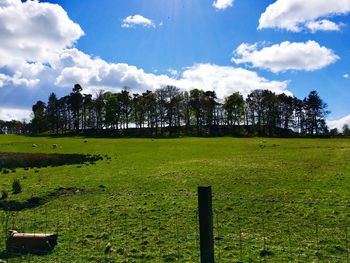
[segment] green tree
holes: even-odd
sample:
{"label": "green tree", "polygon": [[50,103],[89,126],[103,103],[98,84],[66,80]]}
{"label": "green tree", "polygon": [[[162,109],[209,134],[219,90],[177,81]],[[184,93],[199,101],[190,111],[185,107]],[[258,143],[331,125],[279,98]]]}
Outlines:
{"label": "green tree", "polygon": [[279,97],[280,107],[280,127],[284,128],[285,129],[289,129],[291,125],[292,127],[294,123],[294,122],[293,118],[295,110],[295,98],[294,98],[291,96],[287,96],[287,95],[283,93],[278,96]]}
{"label": "green tree", "polygon": [[262,124],[267,126],[269,135],[272,136],[275,128],[278,126],[280,115],[280,100],[278,96],[274,93],[268,90],[263,90],[262,95]]}
{"label": "green tree", "polygon": [[195,118],[196,122],[197,135],[201,135],[202,133],[202,125],[203,109],[203,105],[202,105],[204,94],[204,90],[194,89],[190,91],[190,100],[189,102],[191,111],[193,114]]}
{"label": "green tree", "polygon": [[304,101],[297,98],[294,98],[293,105],[294,109],[295,121],[294,127],[296,130],[298,132],[302,134],[306,133],[305,132],[305,116],[304,105]]}
{"label": "green tree", "polygon": [[92,95],[90,94],[85,94],[83,95],[82,112],[82,125],[84,130],[88,127],[92,126],[91,125],[91,113],[93,105],[92,102]]}
{"label": "green tree", "polygon": [[107,128],[118,129],[120,124],[121,118],[121,104],[120,99],[121,95],[120,93],[114,94],[116,93],[107,92],[104,94],[105,100],[105,118],[104,120]]}
{"label": "green tree", "polygon": [[312,135],[316,134],[317,135],[324,132],[327,128],[325,119],[326,117],[329,113],[329,111],[327,111],[327,104],[323,102],[323,101],[320,97],[317,91],[311,91],[308,96],[308,97],[304,99],[304,107],[306,119],[306,129],[308,133]]}
{"label": "green tree", "polygon": [[50,128],[52,133],[58,134],[59,124],[59,105],[57,97],[55,93],[51,93],[48,100],[47,109],[47,119],[49,128]]}
{"label": "green tree", "polygon": [[96,129],[102,129],[103,127],[103,116],[105,105],[105,101],[104,92],[105,91],[101,90],[96,94],[96,98],[93,100],[93,104],[95,115],[95,125],[94,125]]}
{"label": "green tree", "polygon": [[334,128],[330,130],[330,134],[331,136],[335,136],[339,135],[339,132],[337,128]]}
{"label": "green tree", "polygon": [[345,124],[342,128],[342,134],[345,136],[350,136],[350,129],[348,124]]}
{"label": "green tree", "polygon": [[252,125],[256,125],[256,124],[260,127],[262,124],[263,110],[264,112],[263,105],[263,90],[253,90],[247,97],[246,102],[248,106],[249,110],[249,115],[251,122]]}
{"label": "green tree", "polygon": [[82,88],[79,84],[75,84],[71,94],[70,95],[70,105],[72,110],[73,116],[73,120],[74,126],[76,131],[79,131],[80,125],[80,112],[82,108],[83,101],[83,97],[81,93],[82,89]]}
{"label": "green tree", "polygon": [[130,115],[132,111],[132,102],[130,92],[129,93],[130,88],[126,87],[124,87],[119,97],[119,100],[121,104],[121,108],[123,124],[123,128],[124,128],[128,129],[129,125],[130,117]]}
{"label": "green tree", "polygon": [[31,122],[33,132],[36,133],[41,133],[45,131],[47,131],[48,127],[47,126],[46,105],[45,103],[41,101],[37,101],[32,107],[33,115],[32,124]]}
{"label": "green tree", "polygon": [[238,92],[236,92],[232,94],[225,98],[225,101],[223,105],[223,109],[226,111],[227,117],[227,124],[230,126],[236,125],[240,125],[244,112],[244,101],[243,96]]}
{"label": "green tree", "polygon": [[144,96],[136,93],[134,94],[133,95],[132,101],[133,109],[133,118],[137,128],[142,128],[144,127],[146,112],[146,106],[144,102]]}

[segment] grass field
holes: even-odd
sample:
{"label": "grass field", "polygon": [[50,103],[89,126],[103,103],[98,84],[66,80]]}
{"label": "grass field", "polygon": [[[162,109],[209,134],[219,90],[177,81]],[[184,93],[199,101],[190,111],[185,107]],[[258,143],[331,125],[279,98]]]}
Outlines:
{"label": "grass field", "polygon": [[[85,144],[83,138],[44,138],[0,135],[0,152],[85,154],[100,155],[105,158],[93,164],[86,163],[42,168],[21,168],[1,174],[0,189],[10,190],[13,179],[20,179],[23,190],[21,194],[10,194],[8,198],[22,203],[33,197],[40,197],[43,202],[36,206],[18,211],[3,213],[1,219],[4,228],[32,232],[59,232],[59,243],[52,254],[40,256],[31,256],[32,262],[198,262],[199,255],[196,190],[198,185],[211,185],[213,190],[213,200],[215,228],[215,254],[218,262],[258,262],[264,260],[271,262],[311,262],[324,261],[345,262],[349,260],[348,227],[350,220],[350,141],[345,139],[296,139],[218,138],[144,139],[89,139]],[[22,257],[13,257],[8,262],[15,262]]]}

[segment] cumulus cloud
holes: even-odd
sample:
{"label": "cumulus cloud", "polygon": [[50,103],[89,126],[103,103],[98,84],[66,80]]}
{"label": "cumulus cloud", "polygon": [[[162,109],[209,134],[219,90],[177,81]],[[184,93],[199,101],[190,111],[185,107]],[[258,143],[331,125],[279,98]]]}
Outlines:
{"label": "cumulus cloud", "polygon": [[179,74],[179,72],[177,70],[173,69],[168,69],[168,73],[173,77],[177,77]]}
{"label": "cumulus cloud", "polygon": [[306,29],[313,31],[322,30],[339,30],[341,25],[335,23],[328,20],[324,20],[324,18],[328,18],[340,15],[344,15],[350,12],[350,0],[338,0],[334,1],[326,0],[277,0],[277,1],[268,6],[264,13],[261,16],[259,22],[259,29],[272,28],[282,29],[295,32],[299,32]]}
{"label": "cumulus cloud", "polygon": [[10,76],[0,73],[0,88],[7,86],[21,86],[32,87],[36,86],[39,82],[41,80],[37,79],[30,79],[22,78],[17,74]]}
{"label": "cumulus cloud", "polygon": [[222,98],[232,93],[237,91],[246,96],[252,91],[256,89],[267,89],[279,94],[284,93],[290,95],[292,94],[287,89],[289,81],[272,81],[260,76],[255,72],[245,69],[226,66],[220,66],[213,64],[198,64],[184,70],[180,79],[175,83],[180,87],[188,89],[198,88],[206,90],[215,90],[218,96]]}
{"label": "cumulus cloud", "polygon": [[[50,93],[54,91],[60,96],[68,93],[75,83],[80,83],[84,88],[84,92],[92,92],[100,90],[107,90],[116,91],[128,85],[135,92],[141,92],[158,89],[166,85],[174,85],[184,90],[196,88],[216,91],[219,97],[223,97],[233,92],[240,91],[244,96],[256,89],[268,89],[278,93],[290,93],[287,89],[288,81],[276,81],[267,79],[250,70],[241,68],[208,64],[197,64],[177,72],[173,71],[164,74],[148,73],[141,68],[123,63],[110,63],[98,57],[91,56],[74,47],[74,43],[84,34],[80,26],[70,20],[65,11],[57,5],[35,1],[22,2],[18,0],[0,0],[0,61],[0,87],[2,96],[0,96],[0,119],[19,119],[28,118],[30,111],[22,108],[29,107],[38,99],[45,100]],[[22,94],[20,101],[14,94]],[[30,49],[26,44],[30,42]]]}
{"label": "cumulus cloud", "polygon": [[330,129],[336,128],[339,129],[340,132],[345,124],[346,124],[350,125],[350,115],[348,115],[340,119],[336,120],[329,120],[327,121],[327,125],[328,125]]}
{"label": "cumulus cloud", "polygon": [[225,9],[233,6],[234,0],[214,0],[213,5],[213,7],[217,9],[218,10],[223,10]]}
{"label": "cumulus cloud", "polygon": [[255,72],[240,68],[219,66],[211,64],[197,64],[191,67],[185,68],[182,73],[177,72],[177,79],[166,75],[159,75],[145,72],[137,67],[122,63],[109,63],[99,58],[93,58],[76,49],[71,49],[65,51],[61,56],[61,64],[59,67],[63,69],[60,74],[56,79],[56,86],[71,87],[73,83],[79,83],[86,87],[110,90],[120,89],[127,86],[138,92],[147,90],[154,90],[162,87],[165,85],[174,85],[185,90],[189,90],[194,88],[198,88],[210,90],[213,89],[217,92],[219,96],[223,97],[235,91],[239,91],[243,94],[247,94],[255,89],[268,89],[280,93],[284,92],[288,93],[287,88],[288,82],[271,81],[261,77]]}
{"label": "cumulus cloud", "polygon": [[311,21],[306,24],[306,27],[311,30],[311,32],[315,33],[317,31],[340,31],[343,24],[338,24],[326,19],[322,19],[324,20],[315,21]]}
{"label": "cumulus cloud", "polygon": [[252,67],[265,69],[275,73],[290,70],[314,71],[325,67],[337,61],[339,58],[331,49],[321,46],[316,41],[308,41],[304,43],[294,43],[287,41],[279,44],[276,44],[269,47],[264,47],[258,50],[258,44],[254,44],[252,45],[244,43],[239,46],[235,51],[232,60],[235,64],[247,63],[251,65]]}
{"label": "cumulus cloud", "polygon": [[[156,27],[155,23],[150,19],[138,14],[136,15],[134,15],[126,17],[122,22],[122,27],[127,28],[131,28],[136,26],[151,27]],[[162,26],[162,23],[161,24]]]}
{"label": "cumulus cloud", "polygon": [[0,0],[0,68],[2,68],[2,72],[0,76],[0,87],[13,86],[33,87],[38,86],[40,82],[46,84],[44,79],[49,78],[51,68],[47,65],[52,65],[54,61],[58,59],[60,53],[65,49],[73,46],[74,44],[84,33],[80,26],[72,21],[68,16],[65,10],[59,5],[35,1],[7,0]]}
{"label": "cumulus cloud", "polygon": [[349,74],[344,74],[343,77],[347,79],[348,77],[349,79]]}
{"label": "cumulus cloud", "polygon": [[110,90],[115,89],[119,89],[125,86],[131,87],[136,91],[142,91],[146,89],[156,89],[167,83],[171,84],[175,81],[166,75],[156,75],[151,73],[147,73],[143,70],[131,65],[124,63],[109,63],[97,57],[95,58],[88,55],[76,49],[70,49],[64,50],[61,55],[55,66],[59,71],[55,81],[55,85],[63,87],[71,87],[73,83],[79,83],[83,86],[87,87],[105,89]]}
{"label": "cumulus cloud", "polygon": [[4,108],[0,107],[0,120],[8,121],[15,120],[20,120],[20,121],[24,120],[29,121],[30,119],[31,111],[26,109],[10,108]]}
{"label": "cumulus cloud", "polygon": [[59,5],[34,1],[21,2],[21,0],[0,0],[0,37],[1,41],[0,48],[0,66],[11,66],[20,64],[26,61],[34,61],[43,63],[50,62],[62,49],[73,45],[84,33],[79,25],[70,20],[64,9]]}

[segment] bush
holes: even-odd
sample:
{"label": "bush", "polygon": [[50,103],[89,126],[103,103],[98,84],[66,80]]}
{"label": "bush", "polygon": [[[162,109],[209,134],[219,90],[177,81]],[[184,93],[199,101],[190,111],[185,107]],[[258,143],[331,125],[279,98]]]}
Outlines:
{"label": "bush", "polygon": [[4,200],[8,198],[8,191],[7,190],[3,190],[2,189],[1,194],[0,200]]}
{"label": "bush", "polygon": [[21,193],[22,191],[22,187],[20,181],[17,179],[15,179],[12,184],[12,192],[15,194]]}

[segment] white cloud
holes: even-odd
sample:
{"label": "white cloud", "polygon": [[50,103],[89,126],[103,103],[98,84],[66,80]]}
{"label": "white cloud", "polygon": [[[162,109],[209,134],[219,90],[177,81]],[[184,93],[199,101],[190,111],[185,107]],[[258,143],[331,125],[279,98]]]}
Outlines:
{"label": "white cloud", "polygon": [[[127,28],[131,28],[137,26],[152,27],[156,27],[155,23],[150,19],[138,14],[136,15],[134,15],[126,17],[122,22],[122,27]],[[161,24],[162,26],[162,21]]]}
{"label": "white cloud", "polygon": [[0,120],[9,121],[14,120],[18,120],[22,121],[23,120],[29,121],[30,119],[31,111],[26,109],[8,108],[1,108],[0,106]]}
{"label": "white cloud", "polygon": [[175,78],[164,75],[158,75],[145,72],[137,67],[122,63],[109,63],[99,58],[93,58],[76,49],[67,50],[62,55],[68,63],[64,61],[61,66],[62,70],[56,81],[56,86],[70,87],[75,83],[79,83],[84,87],[92,89],[118,90],[128,85],[134,92],[142,92],[146,90],[154,90],[162,87],[166,85],[174,85],[185,90],[189,90],[195,88],[210,90],[214,89],[221,98],[233,92],[238,91],[245,95],[256,89],[268,89],[278,93],[285,92],[291,94],[286,89],[288,85],[288,81],[271,81],[261,77],[255,72],[240,68],[220,66],[211,64],[197,64],[191,67],[185,68],[182,73],[177,72],[177,77]]}
{"label": "white cloud", "polygon": [[57,59],[62,50],[73,45],[84,33],[79,25],[70,20],[64,9],[59,5],[34,1],[21,2],[21,0],[0,0],[0,68],[6,68],[6,74],[1,72],[0,79],[0,87],[11,86],[35,87],[41,83],[46,84],[44,80],[48,78],[52,69],[45,64],[52,64]]}
{"label": "white cloud", "polygon": [[0,73],[0,88],[4,87],[5,86],[10,86],[14,87],[19,86],[33,87],[37,85],[40,81],[39,79],[32,79],[20,78],[22,77],[16,74],[14,76],[10,76]]}
{"label": "white cloud", "polygon": [[347,79],[348,77],[349,79],[349,74],[344,74],[343,77]]}
{"label": "white cloud", "polygon": [[234,0],[214,0],[213,5],[213,7],[217,9],[218,10],[223,10],[225,9],[233,6]]}
{"label": "white cloud", "polygon": [[306,27],[311,30],[311,32],[315,33],[317,31],[340,31],[343,24],[337,24],[329,20],[325,19],[317,21],[311,21],[306,24]]}
{"label": "white cloud", "polygon": [[[83,34],[80,26],[71,21],[64,10],[60,6],[36,1],[21,2],[20,0],[0,0],[0,85],[1,91],[0,102],[1,108],[0,119],[19,119],[28,118],[30,111],[22,108],[29,107],[38,99],[45,100],[51,92],[56,92],[60,96],[68,93],[75,83],[80,83],[84,88],[84,92],[91,92],[99,90],[119,90],[125,86],[129,86],[133,92],[143,92],[148,89],[154,90],[165,85],[174,85],[185,90],[197,88],[216,91],[219,97],[223,97],[233,92],[240,91],[244,96],[255,89],[268,89],[278,93],[290,93],[287,89],[288,81],[275,81],[266,79],[247,69],[209,64],[197,64],[177,72],[172,71],[173,74],[177,73],[176,77],[163,74],[149,73],[140,68],[123,63],[110,63],[98,57],[93,57],[75,48],[74,44]],[[16,96],[21,94],[21,100]]]}
{"label": "white cloud", "polygon": [[291,95],[287,88],[289,81],[272,81],[260,76],[255,72],[245,69],[226,66],[220,66],[212,64],[198,64],[188,68],[182,73],[182,77],[175,83],[180,87],[190,89],[197,88],[207,90],[215,90],[218,96],[222,98],[234,92],[239,92],[245,96],[255,89],[267,89],[279,94],[284,93]]}
{"label": "white cloud", "polygon": [[75,83],[79,82],[82,86],[103,89],[119,89],[125,86],[131,87],[136,91],[142,91],[146,89],[154,89],[175,81],[166,75],[157,75],[145,72],[141,69],[124,63],[109,63],[99,58],[94,58],[74,48],[75,49],[68,49],[62,52],[60,59],[55,65],[57,69],[60,69],[56,78],[55,85],[63,87],[71,87]]}
{"label": "white cloud", "polygon": [[0,37],[1,41],[0,48],[0,66],[13,66],[28,61],[34,61],[44,63],[51,61],[59,51],[60,52],[63,48],[72,46],[84,33],[79,25],[70,20],[63,8],[58,5],[47,3],[41,3],[37,1],[27,1],[22,3],[21,0],[0,0]]}
{"label": "white cloud", "polygon": [[350,12],[350,0],[334,0],[336,1],[328,0],[278,0],[266,8],[265,12],[261,15],[258,29],[271,28],[283,29],[295,32],[299,32],[307,28],[312,31],[321,30],[339,30],[340,26],[328,20],[322,20],[323,18],[327,18],[339,15],[344,15]]}
{"label": "white cloud", "polygon": [[177,77],[179,74],[179,72],[177,70],[173,69],[168,69],[169,74],[173,77]]}
{"label": "white cloud", "polygon": [[275,73],[290,70],[314,71],[325,67],[337,61],[339,58],[331,49],[321,46],[316,41],[310,41],[303,43],[292,43],[287,41],[268,47],[264,47],[259,50],[257,44],[252,45],[244,43],[239,46],[235,51],[232,60],[235,64],[248,63],[253,66],[252,67],[265,69]]}
{"label": "white cloud", "polygon": [[[103,90],[118,91],[125,86],[130,87],[133,92],[143,92],[146,90],[154,90],[162,87],[166,85],[173,85],[185,90],[196,88],[207,90],[215,90],[220,99],[234,92],[239,91],[245,96],[255,89],[268,89],[277,93],[285,93],[291,95],[287,88],[290,81],[273,81],[260,76],[256,72],[245,69],[227,66],[222,66],[211,64],[197,64],[191,67],[186,68],[175,77],[171,76],[148,73],[141,69],[134,66],[122,63],[109,63],[99,58],[94,58],[74,48],[64,50],[54,65],[54,68],[46,68],[38,73],[33,72],[32,79],[36,78],[40,75],[40,81],[39,88],[46,96],[55,89],[62,88],[68,93],[75,83],[80,83],[83,87],[85,92],[94,93],[99,90]],[[36,91],[32,89],[25,91],[29,94],[30,102],[33,103],[38,99],[35,95]],[[12,86],[7,88],[7,92],[12,89],[11,93],[14,94],[16,88]],[[17,101],[18,104],[22,103]]]}
{"label": "white cloud", "polygon": [[338,131],[342,131],[343,126],[346,124],[350,125],[350,115],[348,115],[340,119],[336,120],[329,120],[327,121],[327,125],[328,125],[330,129],[336,128],[340,130]]}

